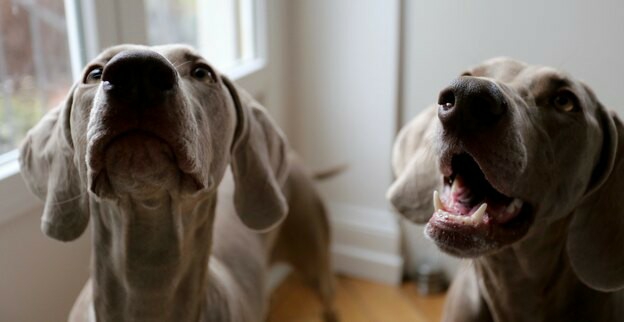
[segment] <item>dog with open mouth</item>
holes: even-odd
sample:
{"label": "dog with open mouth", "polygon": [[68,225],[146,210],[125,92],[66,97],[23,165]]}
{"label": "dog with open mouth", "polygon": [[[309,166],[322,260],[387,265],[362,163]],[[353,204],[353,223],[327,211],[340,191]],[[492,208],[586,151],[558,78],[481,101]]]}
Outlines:
{"label": "dog with open mouth", "polygon": [[438,104],[428,108],[404,127],[397,137],[393,152],[393,168],[397,178],[388,191],[389,200],[405,218],[417,223],[426,223],[425,234],[442,250],[457,257],[470,258],[460,270],[450,289],[443,321],[624,321],[624,201],[620,196],[624,194],[624,129],[619,118],[601,104],[588,86],[562,71],[549,67],[531,65],[508,58],[495,58],[468,70],[439,93]]}

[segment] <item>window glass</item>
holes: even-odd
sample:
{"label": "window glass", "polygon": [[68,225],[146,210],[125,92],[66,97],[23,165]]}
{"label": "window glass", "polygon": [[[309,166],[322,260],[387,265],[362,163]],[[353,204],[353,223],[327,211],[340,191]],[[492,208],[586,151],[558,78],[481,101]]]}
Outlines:
{"label": "window glass", "polygon": [[196,0],[145,0],[147,24],[148,41],[150,45],[158,45],[174,43],[184,43],[197,47],[197,25],[196,21],[197,15],[197,5]]}
{"label": "window glass", "polygon": [[256,23],[255,18],[256,0],[233,0],[229,1],[217,0],[146,0],[145,6],[147,13],[147,26],[149,38],[149,44],[154,45],[173,43],[186,43],[195,47],[213,64],[223,71],[256,58]]}
{"label": "window glass", "polygon": [[28,129],[34,125],[46,111],[59,103],[66,95],[72,83],[71,67],[63,1],[55,0],[1,0],[0,5],[0,155],[16,148]]}

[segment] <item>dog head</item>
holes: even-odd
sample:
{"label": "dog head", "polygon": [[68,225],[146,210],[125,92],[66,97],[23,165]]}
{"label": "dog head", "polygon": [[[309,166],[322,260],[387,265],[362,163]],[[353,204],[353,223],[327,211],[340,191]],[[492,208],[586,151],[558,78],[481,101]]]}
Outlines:
{"label": "dog head", "polygon": [[46,202],[41,226],[46,234],[60,240],[74,240],[84,231],[89,219],[90,203],[127,197],[146,201],[166,190],[167,194],[192,198],[215,192],[227,168],[231,164],[236,186],[234,199],[237,211],[243,222],[252,228],[262,230],[270,228],[286,215],[286,204],[280,188],[287,174],[286,147],[283,137],[259,104],[221,75],[203,58],[191,48],[177,45],[150,47],[123,45],[106,49],[85,68],[82,79],[74,85],[65,102],[48,113],[28,134],[21,148],[21,163],[23,175],[33,192]]}
{"label": "dog head", "polygon": [[418,222],[427,222],[426,233],[442,250],[461,257],[473,257],[491,253],[516,242],[528,234],[532,227],[548,225],[562,219],[570,219],[567,246],[572,265],[581,279],[597,289],[611,289],[624,286],[624,254],[620,250],[624,243],[624,202],[618,200],[616,191],[623,185],[621,123],[613,114],[606,110],[587,86],[564,72],[549,67],[533,66],[506,58],[492,59],[467,71],[440,92],[437,106],[419,116],[402,130],[395,145],[394,164],[398,178],[389,191],[389,198],[398,210],[407,217]]}

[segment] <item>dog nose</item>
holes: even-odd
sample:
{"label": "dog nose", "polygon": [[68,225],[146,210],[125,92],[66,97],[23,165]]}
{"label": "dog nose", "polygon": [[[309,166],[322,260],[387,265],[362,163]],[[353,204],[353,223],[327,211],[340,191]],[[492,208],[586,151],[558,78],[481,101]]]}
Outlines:
{"label": "dog nose", "polygon": [[448,87],[440,92],[438,101],[439,107],[438,112],[438,116],[443,125],[446,130],[456,131],[464,133],[485,130],[495,125],[504,115],[508,109],[507,102],[502,92],[496,84],[488,80],[474,77],[465,76],[457,79]]}
{"label": "dog nose", "polygon": [[173,65],[161,55],[153,51],[147,50],[126,50],[115,55],[106,65],[103,71],[102,78],[106,94],[116,98],[130,101],[143,103],[147,105],[156,104],[163,100],[165,95],[172,90],[177,83],[177,74]]}

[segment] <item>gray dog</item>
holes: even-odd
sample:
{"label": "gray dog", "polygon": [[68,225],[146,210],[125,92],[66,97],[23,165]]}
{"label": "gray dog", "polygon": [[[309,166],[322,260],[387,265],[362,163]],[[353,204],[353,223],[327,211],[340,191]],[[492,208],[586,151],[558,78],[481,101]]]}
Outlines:
{"label": "gray dog", "polygon": [[446,306],[444,321],[532,321],[624,321],[624,157],[624,129],[620,120],[601,105],[589,87],[563,72],[549,67],[535,66],[499,57],[467,71],[439,94],[438,105],[427,109],[406,126],[398,136],[393,153],[393,165],[397,178],[388,194],[392,203],[407,218],[418,223],[427,223],[425,232],[442,250],[456,256],[470,258],[452,284]]}
{"label": "gray dog", "polygon": [[332,303],[334,289],[329,260],[329,229],[324,207],[307,172],[288,147],[281,133],[258,103],[222,76],[191,48],[176,45],[153,47],[123,45],[107,49],[86,67],[82,81],[74,85],[65,103],[49,112],[30,132],[21,149],[22,172],[32,191],[45,201],[42,229],[49,236],[66,242],[81,236],[91,218],[93,239],[92,275],[72,310],[70,321],[262,321],[266,318],[267,297],[265,284],[266,268],[271,260],[286,260],[320,293],[327,322],[335,319]]}

